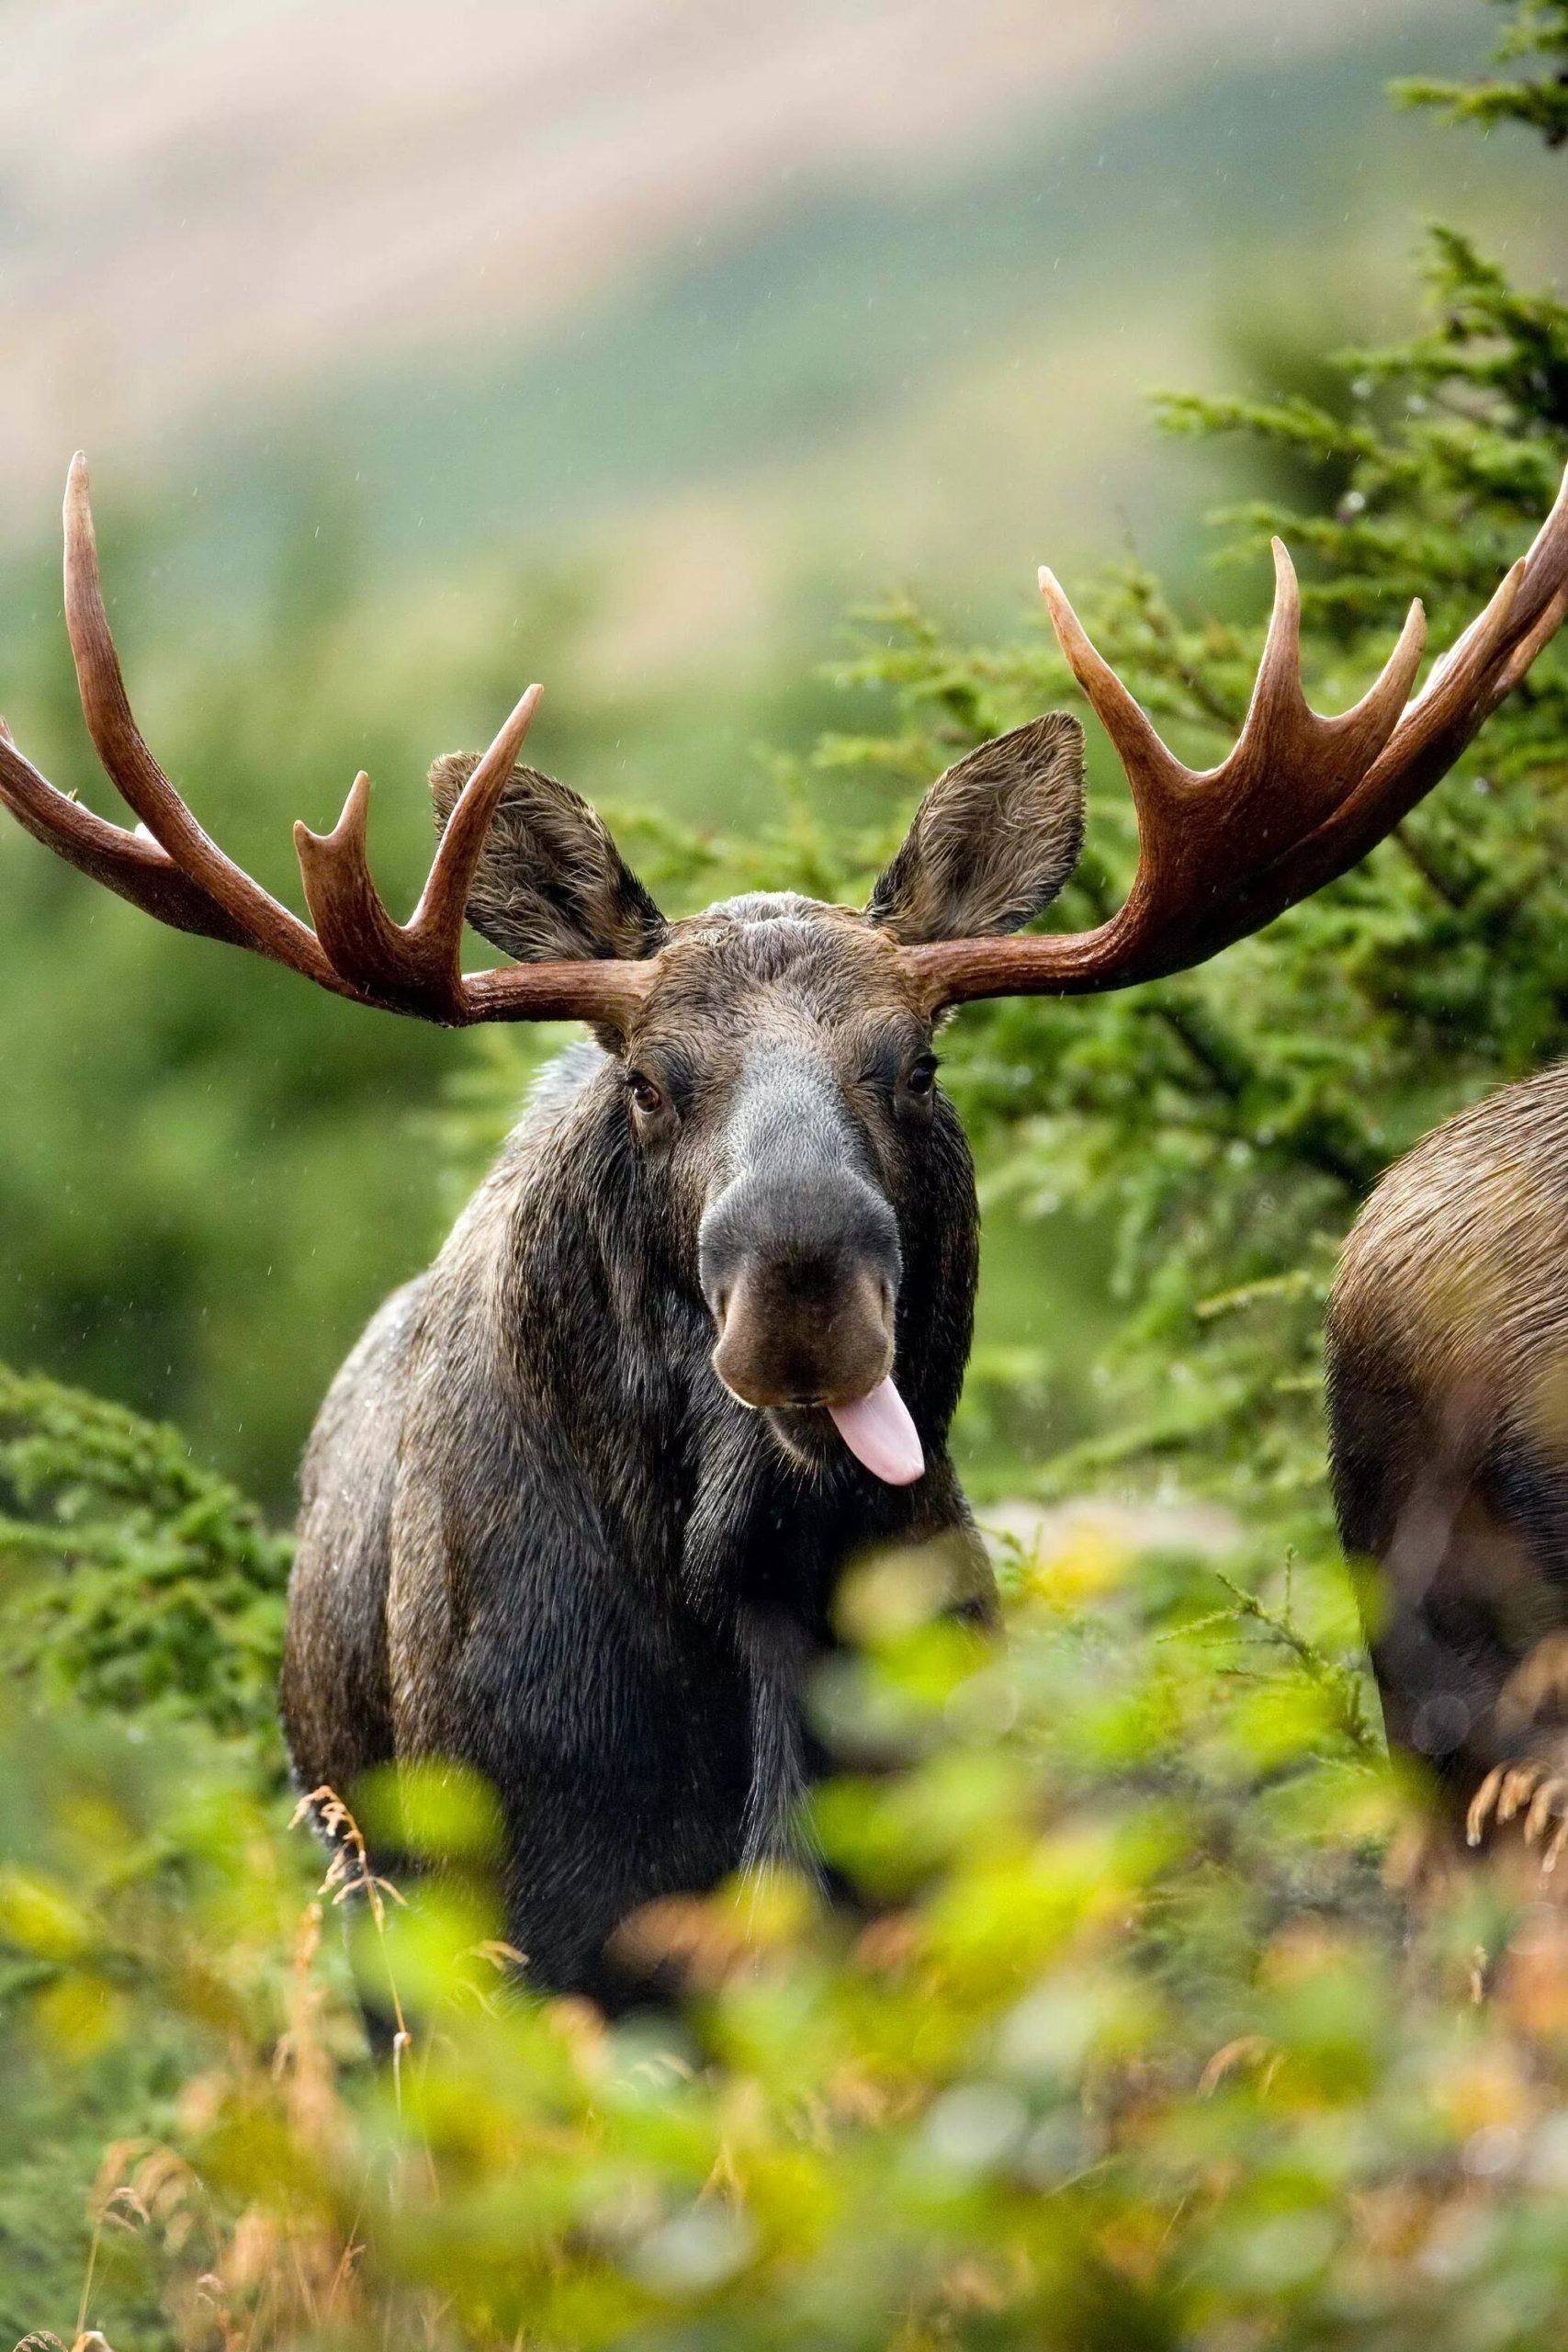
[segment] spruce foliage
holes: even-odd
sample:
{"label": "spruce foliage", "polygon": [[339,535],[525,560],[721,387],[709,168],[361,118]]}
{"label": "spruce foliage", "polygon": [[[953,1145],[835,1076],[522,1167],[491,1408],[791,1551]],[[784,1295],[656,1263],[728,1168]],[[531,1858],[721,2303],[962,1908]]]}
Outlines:
{"label": "spruce foliage", "polygon": [[1416,78],[1395,85],[1395,96],[1407,105],[1441,107],[1455,120],[1488,128],[1496,123],[1521,123],[1540,132],[1550,147],[1568,142],[1568,7],[1562,0],[1494,0],[1511,8],[1513,19],[1499,43],[1495,58],[1500,64],[1524,60],[1527,69],[1523,74],[1464,83]]}
{"label": "spruce foliage", "polygon": [[42,1377],[24,1378],[0,1365],[0,1654],[32,1704],[196,1722],[271,1746],[289,1544],[266,1531],[256,1510],[224,1480],[196,1465],[179,1431]]}
{"label": "spruce foliage", "polygon": [[[1122,1319],[1113,1436],[1051,1468],[1055,1486],[1119,1460],[1177,1461],[1186,1481],[1214,1485],[1292,1532],[1324,1532],[1317,1353],[1323,1299],[1342,1233],[1377,1174],[1437,1120],[1568,1047],[1568,659],[1553,647],[1452,776],[1356,871],[1210,967],[1116,999],[970,1010],[954,1024],[949,1071],[990,1157],[990,1184],[1114,1219]],[[1568,455],[1568,308],[1550,289],[1521,289],[1463,234],[1439,227],[1428,238],[1425,330],[1401,347],[1339,354],[1333,402],[1273,386],[1229,399],[1168,394],[1157,408],[1171,433],[1245,437],[1312,492],[1291,504],[1261,499],[1219,517],[1221,560],[1247,568],[1262,615],[1267,538],[1279,532],[1301,561],[1309,693],[1320,708],[1346,707],[1375,675],[1413,595],[1423,598],[1438,653],[1483,605],[1551,506]],[[910,783],[987,735],[1075,692],[1043,632],[1001,649],[956,646],[919,613],[900,605],[871,617],[866,650],[845,676],[895,687],[903,716],[897,737],[835,741],[823,753]],[[1224,756],[1241,724],[1263,632],[1178,606],[1142,566],[1126,563],[1082,600],[1092,635],[1183,756],[1200,767]],[[1096,779],[1087,861],[1052,919],[1078,926],[1102,919],[1130,879],[1134,840],[1123,785],[1109,762]]]}

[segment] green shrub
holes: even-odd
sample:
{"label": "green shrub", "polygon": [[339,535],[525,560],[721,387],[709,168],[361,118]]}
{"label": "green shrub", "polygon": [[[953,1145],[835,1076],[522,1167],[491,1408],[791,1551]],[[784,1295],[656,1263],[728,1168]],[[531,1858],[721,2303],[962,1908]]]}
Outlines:
{"label": "green shrub", "polygon": [[0,1652],[10,1674],[25,1683],[29,1703],[132,1713],[140,1723],[194,1720],[271,1747],[290,1544],[265,1531],[258,1512],[226,1482],[195,1465],[180,1432],[43,1378],[23,1378],[0,1365]]}

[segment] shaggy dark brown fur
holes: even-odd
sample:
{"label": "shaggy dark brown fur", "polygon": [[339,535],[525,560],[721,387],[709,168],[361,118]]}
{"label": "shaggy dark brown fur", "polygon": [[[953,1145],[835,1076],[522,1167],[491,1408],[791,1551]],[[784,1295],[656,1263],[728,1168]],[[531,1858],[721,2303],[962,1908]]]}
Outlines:
{"label": "shaggy dark brown fur", "polygon": [[[516,767],[491,820],[486,848],[468,901],[468,916],[475,930],[511,957],[523,961],[580,960],[605,956],[634,959],[657,953],[665,934],[665,923],[655,902],[625,863],[597,811],[569,788],[534,769]],[[434,763],[428,776],[439,833],[478,763],[478,754],[446,754]]]}
{"label": "shaggy dark brown fur", "polygon": [[[1081,789],[1077,729],[1043,725],[958,765],[933,788],[867,917],[786,894],[738,899],[667,925],[586,804],[526,770],[513,777],[472,896],[475,922],[513,954],[658,956],[654,982],[626,1033],[556,1064],[429,1274],[389,1301],[344,1367],[325,1405],[308,1454],[282,1696],[297,1777],[345,1792],[375,1763],[451,1757],[487,1774],[505,1808],[508,1932],[540,1983],[621,2002],[637,1993],[610,1946],[617,1923],[650,1898],[712,1885],[742,1860],[798,1849],[795,1800],[819,1761],[801,1705],[803,1677],[834,1644],[834,1594],[844,1566],[874,1545],[944,1540],[953,1607],[986,1616],[991,1579],[946,1451],[971,1335],[977,1223],[971,1161],[957,1117],[935,1083],[931,1020],[886,922],[917,906],[969,933],[1039,904],[1077,852]],[[883,1485],[850,1453],[821,1404],[860,1395],[889,1359],[924,1444],[926,1474],[912,1487]],[[470,762],[443,762],[434,788],[446,808]]]}

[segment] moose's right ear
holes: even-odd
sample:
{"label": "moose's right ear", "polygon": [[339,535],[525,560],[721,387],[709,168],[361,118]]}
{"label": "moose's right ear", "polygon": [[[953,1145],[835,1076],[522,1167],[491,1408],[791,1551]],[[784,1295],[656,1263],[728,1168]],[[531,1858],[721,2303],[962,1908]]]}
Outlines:
{"label": "moose's right ear", "polygon": [[976,748],[941,775],[922,799],[905,841],[877,882],[865,913],[908,945],[1014,932],[1050,903],[1071,876],[1081,852],[1084,824],[1084,737],[1077,718],[1061,712],[1047,714]]}
{"label": "moose's right ear", "polygon": [[[537,771],[514,767],[494,812],[469,893],[466,916],[475,930],[517,962],[637,959],[656,955],[667,936],[665,919],[642,884],[626,865],[602,819],[580,796]],[[478,763],[478,754],[446,754],[435,762],[428,777],[439,831],[444,831],[460,792]]]}

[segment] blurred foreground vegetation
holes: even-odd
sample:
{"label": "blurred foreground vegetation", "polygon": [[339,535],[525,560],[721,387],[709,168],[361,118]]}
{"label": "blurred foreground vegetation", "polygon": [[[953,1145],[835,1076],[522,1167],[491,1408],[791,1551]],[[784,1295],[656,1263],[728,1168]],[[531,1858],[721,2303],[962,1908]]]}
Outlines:
{"label": "blurred foreground vegetation", "polygon": [[[1011,1641],[1005,1659],[942,1620],[919,1557],[868,1565],[841,1600],[852,1653],[812,1694],[843,1769],[816,1805],[823,1846],[865,1902],[831,1910],[787,1877],[654,1907],[627,1932],[688,1963],[695,1991],[683,2017],[607,2028],[581,2003],[534,2001],[512,1984],[488,1877],[494,1823],[482,1789],[411,1775],[398,1794],[402,1838],[447,1862],[407,1906],[366,1878],[349,1831],[328,1874],[279,1792],[268,1650],[282,1566],[229,1489],[192,1472],[177,1439],[36,1385],[7,1396],[8,1475],[31,1499],[3,1544],[62,1556],[91,1597],[32,1628],[32,1709],[9,1720],[0,1751],[6,2146],[0,2166],[0,2318],[119,2347],[407,2344],[563,2346],[1380,2344],[1474,2347],[1552,2344],[1568,2274],[1568,1933],[1558,1915],[1478,1887],[1410,1939],[1379,1861],[1404,1811],[1380,1748],[1346,1589],[1315,1560],[1259,1602],[1245,1580],[1271,1573],[1268,1546],[1213,1560],[1173,1541],[1136,1556],[1111,1521],[1082,1511],[1004,1563]],[[366,2064],[344,1928],[359,1978],[408,2028],[391,2064]],[[95,1628],[159,1619],[113,1679]],[[231,1651],[208,1638],[215,1614],[236,1627]]]}
{"label": "blurred foreground vegetation", "polygon": [[[42,1380],[0,1380],[0,1640],[16,1672],[0,1736],[0,2331],[101,2332],[118,2352],[338,2345],[930,2347],[1373,2346],[1441,2352],[1556,2346],[1568,2297],[1568,1931],[1538,1881],[1477,1882],[1412,1917],[1384,1883],[1388,1850],[1417,1829],[1382,1750],[1351,1592],[1326,1519],[1316,1348],[1337,1244],[1376,1172],[1432,1120],[1568,1045],[1568,662],[1555,650],[1451,781],[1358,872],[1208,970],[1101,1003],[977,1006],[953,1027],[945,1072],[975,1134],[987,1193],[1109,1232],[1114,1321],[1076,1445],[1020,1454],[1034,1363],[998,1346],[971,1385],[970,1443],[1010,1494],[1221,1497],[1235,1521],[1070,1509],[1006,1549],[1007,1657],[935,1618],[919,1559],[868,1563],[842,1597],[851,1656],[811,1695],[842,1771],[816,1802],[822,1844],[863,1901],[829,1910],[784,1878],[659,1908],[627,1931],[688,1957],[696,1991],[683,2019],[620,2027],[516,1989],[488,1889],[493,1826],[483,1791],[417,1778],[397,1793],[403,1839],[447,1862],[413,1901],[367,1888],[347,1824],[331,1870],[289,1817],[271,1704],[288,1547],[170,1431]],[[1429,247],[1430,326],[1407,348],[1322,362],[1312,395],[1166,403],[1177,430],[1248,436],[1274,494],[1228,521],[1249,581],[1272,526],[1302,558],[1316,702],[1342,707],[1369,682],[1415,593],[1446,645],[1545,514],[1568,452],[1568,310],[1446,231]],[[621,831],[652,884],[683,903],[752,877],[842,896],[864,884],[918,787],[964,746],[1071,695],[1044,636],[968,648],[903,605],[870,618],[850,674],[867,723],[822,741],[810,775],[843,780],[829,825],[803,765],[776,765],[776,820],[726,838],[641,815]],[[203,1060],[160,1138],[181,1213],[243,1167],[248,1121],[309,1120],[349,1091],[369,1122],[433,1042],[339,1007],[301,1049],[293,982],[243,968],[228,1049],[257,1074],[218,1155],[197,1148]],[[1084,602],[1098,640],[1195,763],[1220,756],[1243,715],[1260,633],[1190,610],[1129,565]],[[468,1180],[547,1040],[487,1036],[419,1151]],[[144,926],[110,917],[122,957],[83,1050],[182,1065],[176,1016],[139,966]],[[290,709],[234,690],[200,707],[214,748],[367,754],[313,726],[309,676]],[[113,1133],[80,1163],[142,1227],[148,1347],[203,1266],[169,1243],[158,1200],[118,1200]],[[1088,859],[1056,919],[1095,921],[1126,880],[1134,843],[1120,782],[1098,773]],[[391,1219],[412,1181],[397,1149],[366,1155],[358,1128],[333,1215]],[[269,1317],[280,1355],[315,1346],[309,1238],[297,1237]],[[354,1973],[408,2025],[393,2064],[367,2063]],[[1562,9],[1526,5],[1526,74],[1568,64]],[[51,922],[92,922],[91,893],[45,871]],[[1497,98],[1443,91],[1446,107],[1497,120]],[[254,1360],[242,1385],[265,1410],[270,1367]],[[372,1822],[394,1792],[352,1792]]]}

